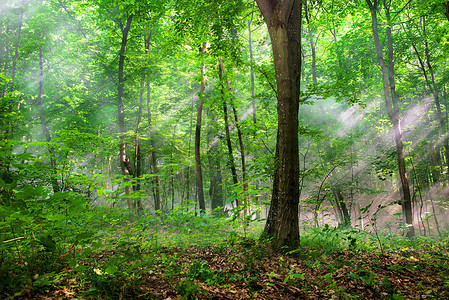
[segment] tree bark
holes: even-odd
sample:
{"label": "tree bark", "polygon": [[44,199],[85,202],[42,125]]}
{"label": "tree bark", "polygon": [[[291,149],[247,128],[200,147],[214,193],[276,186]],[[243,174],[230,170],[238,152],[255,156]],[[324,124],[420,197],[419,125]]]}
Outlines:
{"label": "tree bark", "polygon": [[[241,130],[240,123],[236,109],[234,104],[232,90],[230,86],[229,79],[224,75],[226,82],[228,93],[230,100],[230,104],[233,112],[234,118],[234,123],[237,131],[239,142],[241,158],[242,175],[243,187],[243,197],[244,209],[245,215],[248,215],[249,207],[247,195],[247,191],[248,189],[246,168],[245,153],[243,139],[243,135]],[[223,66],[224,65],[220,64],[221,70],[220,76],[222,76],[223,70]]]}
{"label": "tree bark", "polygon": [[231,105],[233,112],[234,117],[234,121],[237,131],[239,142],[241,158],[242,175],[243,187],[243,197],[244,209],[245,215],[248,215],[249,210],[249,206],[247,194],[248,187],[247,178],[246,166],[245,157],[245,153],[243,139],[243,135],[240,127],[240,123],[238,119],[238,115],[235,106],[233,102],[232,93],[228,78],[226,78],[226,81],[229,94],[231,97],[230,99]]}
{"label": "tree bark", "polygon": [[[192,135],[192,131],[194,104],[194,98],[192,97],[190,113],[190,118],[189,135],[188,152],[188,156],[190,160],[191,154],[191,147]],[[186,199],[188,200],[188,204],[190,204],[190,193],[191,189],[190,182],[191,170],[191,166],[190,161],[187,168],[186,181],[186,190],[187,188],[186,195]]]}
{"label": "tree bark", "polygon": [[[202,171],[200,152],[201,130],[202,113],[203,105],[203,100],[205,96],[205,63],[203,62],[201,69],[201,76],[202,76],[199,96],[199,100],[197,110],[197,115],[195,137],[195,152],[196,174],[197,188],[198,196],[198,200],[200,211],[200,213],[206,213],[203,184]],[[206,43],[203,43],[199,50],[200,55],[206,52]]]}
{"label": "tree bark", "polygon": [[263,234],[272,238],[274,248],[291,250],[299,247],[299,220],[298,216],[299,194],[299,159],[298,136],[298,118],[300,87],[301,53],[301,43],[300,39],[301,23],[302,0],[256,0],[267,25],[272,44],[277,86],[277,102],[278,123],[277,146],[277,166],[274,177],[272,201],[269,216]]}
{"label": "tree bark", "polygon": [[[224,89],[223,66],[222,60],[220,58],[219,63],[219,78],[221,85],[221,93],[223,104],[223,111],[225,127],[226,142],[228,150],[229,164],[232,176],[233,184],[235,188],[238,184],[238,179],[233,153],[231,140],[230,135],[227,102],[226,97]],[[238,197],[235,197],[236,201],[236,206],[239,207],[239,202]]]}
{"label": "tree bark", "polygon": [[[252,23],[253,19],[254,11],[252,11],[251,14],[251,19],[248,23],[248,41],[250,60],[250,65],[251,87],[252,107],[253,121],[254,127],[253,132],[253,136],[254,140],[256,138],[257,130],[257,119],[255,101],[255,83],[253,65],[254,60],[252,46],[252,34],[253,30],[251,28]],[[261,204],[260,197],[258,194],[254,196],[254,202],[258,204],[259,205]],[[259,184],[257,181],[255,186],[256,190],[259,190]],[[258,219],[260,218],[260,214],[258,211],[256,214],[256,218]]]}
{"label": "tree bark", "polygon": [[251,26],[254,12],[252,10],[251,15],[251,19],[248,23],[248,44],[249,48],[250,64],[250,71],[251,85],[252,105],[253,122],[255,127],[254,130],[254,134],[256,131],[256,126],[257,120],[256,116],[255,99],[255,83],[253,67],[253,61],[252,40],[252,31]]}
{"label": "tree bark", "polygon": [[[309,37],[309,41],[311,49],[312,60],[311,65],[312,79],[314,84],[318,83],[317,82],[316,65],[316,50],[313,33],[314,33],[312,29],[308,28]],[[310,7],[308,2],[311,0],[307,0],[305,1],[304,2],[304,8],[306,21],[309,26],[311,22],[311,19],[309,11]]]}
{"label": "tree bark", "polygon": [[151,148],[150,153],[151,153],[149,161],[150,167],[150,172],[152,176],[150,181],[152,185],[153,194],[154,202],[154,208],[157,212],[161,209],[161,205],[160,188],[158,171],[157,162],[157,157],[154,138],[154,133],[152,120],[151,105],[151,92],[150,81],[151,80],[147,79],[146,84],[146,92],[147,104],[148,120],[150,139],[150,144]]}
{"label": "tree bark", "polygon": [[345,202],[340,188],[338,187],[334,189],[333,188],[333,192],[335,197],[337,210],[338,210],[341,220],[341,224],[340,222],[339,227],[343,227],[347,228],[351,227],[351,220],[349,212]]}
{"label": "tree bark", "polygon": [[132,175],[132,171],[131,166],[129,162],[129,158],[126,157],[125,128],[124,105],[124,67],[126,47],[128,39],[128,36],[131,24],[133,18],[133,14],[129,14],[127,17],[127,22],[125,27],[121,26],[122,37],[121,46],[119,57],[118,80],[118,119],[120,139],[119,152],[119,157],[122,174],[124,176],[125,192],[127,199],[127,204],[129,209],[135,209],[135,204],[130,196],[132,190],[132,186],[129,182]]}
{"label": "tree bark", "polygon": [[[158,171],[157,164],[157,157],[154,138],[154,132],[152,119],[151,106],[151,92],[150,79],[148,76],[144,76],[144,88],[146,92],[146,101],[148,117],[149,136],[150,142],[149,170],[149,173],[153,175],[150,180],[153,195],[154,203],[154,209],[157,211],[161,209],[161,201],[160,192]],[[152,34],[152,28],[150,28],[148,35],[145,35],[144,40],[145,55],[149,55],[150,42]],[[141,92],[144,92],[143,88]],[[146,70],[145,66],[144,73]]]}
{"label": "tree bark", "polygon": [[277,228],[279,209],[279,169],[278,165],[279,165],[278,161],[279,155],[279,134],[278,132],[276,139],[275,156],[274,167],[273,184],[271,200],[270,206],[265,227],[262,236],[264,238],[274,238],[277,234]]}
{"label": "tree bark", "polygon": [[[224,203],[223,191],[222,182],[221,159],[220,148],[220,141],[218,137],[214,137],[210,134],[208,134],[208,157],[210,169],[210,182],[209,195],[211,199],[211,209],[214,215],[218,216],[222,215]],[[214,123],[218,122],[217,121],[217,116],[213,115]],[[221,210],[217,210],[217,209],[221,207]]]}
{"label": "tree bark", "polygon": [[[418,60],[419,66],[423,74],[426,83],[430,86],[431,90],[437,110],[437,118],[439,122],[440,128],[440,134],[442,134],[446,127],[445,123],[445,119],[442,114],[441,110],[441,106],[439,100],[439,91],[435,84],[434,76],[433,71],[431,67],[430,61],[428,61],[429,72],[432,74],[432,82],[429,81],[426,67],[424,62],[419,53],[415,43],[412,42],[412,47],[414,50]],[[449,150],[448,139],[445,134],[443,138],[443,143],[445,150],[446,163],[449,169]],[[438,151],[438,145],[437,147],[438,142],[432,141],[430,147],[432,148],[431,150],[435,155],[435,151]],[[433,171],[433,176],[439,180],[440,176],[439,172],[434,167]],[[426,122],[430,122],[430,118],[426,118]],[[432,160],[433,164],[437,161]],[[431,59],[427,56],[427,60]],[[424,43],[427,45],[427,42]],[[432,155],[432,159],[434,158]]]}
{"label": "tree bark", "polygon": [[380,66],[382,73],[383,92],[386,105],[386,109],[393,126],[393,130],[397,153],[397,160],[399,171],[400,181],[402,192],[401,202],[404,214],[404,219],[406,228],[406,236],[412,238],[414,233],[412,207],[410,191],[407,176],[403,146],[402,135],[401,122],[399,114],[398,102],[396,93],[394,77],[394,63],[392,43],[391,28],[389,17],[389,9],[385,6],[388,25],[386,29],[389,63],[388,69],[383,58],[382,48],[379,37],[378,30],[377,12],[378,8],[378,0],[366,0],[370,10],[372,22],[372,29],[378,62]]}
{"label": "tree bark", "polygon": [[[445,150],[444,152],[446,160],[446,164],[449,170],[449,138],[445,131],[446,125],[446,121],[442,114],[441,106],[439,98],[439,89],[436,83],[435,77],[435,73],[432,66],[431,59],[427,38],[426,39],[424,45],[426,50],[424,51],[428,69],[431,77],[431,84],[430,84],[434,100],[437,110],[437,117],[439,122],[440,128],[440,133],[443,137],[443,146]],[[426,28],[425,17],[423,17],[423,33],[426,37]],[[425,71],[425,67],[423,67],[423,73]],[[437,152],[439,147],[436,146]],[[427,77],[426,80],[428,83]]]}
{"label": "tree bark", "polygon": [[[141,190],[141,177],[140,179],[141,174],[142,156],[140,144],[140,129],[142,117],[143,105],[143,97],[145,85],[145,74],[144,74],[140,85],[139,102],[139,106],[137,119],[136,124],[136,132],[134,152],[134,169],[135,171],[133,175],[135,181],[133,186],[135,191],[137,192]],[[136,206],[138,210],[143,210],[142,202],[140,198],[136,202]]]}

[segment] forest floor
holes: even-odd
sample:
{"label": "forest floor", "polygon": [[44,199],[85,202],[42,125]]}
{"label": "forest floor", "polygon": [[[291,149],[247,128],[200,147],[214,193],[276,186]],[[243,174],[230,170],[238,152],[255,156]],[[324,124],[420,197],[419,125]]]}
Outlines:
{"label": "forest floor", "polygon": [[2,252],[4,259],[0,260],[0,299],[241,299],[449,299],[449,232],[443,232],[442,237],[418,237],[412,241],[393,233],[370,232],[366,230],[333,228],[327,225],[321,228],[304,228],[301,232],[301,248],[284,254],[273,251],[267,242],[259,239],[263,221],[254,222],[242,229],[241,221],[222,218],[204,217],[178,212],[166,216],[152,215],[137,217],[120,214],[116,215],[99,211],[78,235],[69,230],[65,237],[54,235],[40,237],[39,244],[22,242],[21,247],[10,248],[11,252]]}
{"label": "forest floor", "polygon": [[[161,247],[155,251],[143,251],[133,248],[125,247],[94,253],[88,258],[96,264],[79,270],[85,274],[73,277],[73,269],[80,266],[68,267],[65,273],[72,276],[61,276],[53,286],[65,287],[51,289],[47,293],[39,295],[21,295],[25,298],[58,299],[82,298],[147,299],[420,299],[449,298],[449,264],[447,254],[419,252],[406,249],[399,251],[380,253],[361,252],[348,249],[339,251],[325,252],[319,249],[303,248],[298,252],[285,255],[273,252],[267,245],[251,239],[234,239],[226,246],[208,246],[181,248],[177,247]],[[105,270],[95,269],[94,265],[109,265]],[[86,280],[87,270],[94,270],[93,274]],[[134,271],[124,271],[125,266]],[[112,258],[116,264],[110,263]]]}

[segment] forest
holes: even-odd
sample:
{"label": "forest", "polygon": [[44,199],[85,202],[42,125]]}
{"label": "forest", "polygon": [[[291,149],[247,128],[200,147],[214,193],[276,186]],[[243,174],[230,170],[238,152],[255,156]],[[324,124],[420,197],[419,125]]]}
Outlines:
{"label": "forest", "polygon": [[1,0],[0,13],[0,299],[449,299],[449,32],[449,0]]}

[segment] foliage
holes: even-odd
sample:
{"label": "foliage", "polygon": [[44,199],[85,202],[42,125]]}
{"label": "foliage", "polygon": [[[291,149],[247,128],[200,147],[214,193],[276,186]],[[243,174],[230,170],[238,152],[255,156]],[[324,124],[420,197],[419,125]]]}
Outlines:
{"label": "foliage", "polygon": [[[31,243],[13,241],[16,251],[21,251],[21,261],[14,254],[2,257],[2,292],[11,295],[15,293],[31,296],[44,295],[63,295],[116,298],[121,297],[134,297],[143,293],[151,297],[158,297],[160,290],[184,297],[209,297],[219,291],[232,294],[234,289],[245,289],[250,295],[271,293],[273,288],[282,286],[284,295],[292,295],[296,293],[315,293],[315,287],[321,287],[319,296],[331,295],[339,285],[340,296],[352,294],[351,286],[376,286],[389,295],[414,293],[412,289],[396,284],[395,278],[400,278],[405,270],[414,274],[430,274],[443,282],[449,275],[445,260],[448,245],[445,239],[423,238],[413,241],[384,233],[380,234],[385,251],[381,256],[378,244],[362,231],[326,227],[320,230],[313,228],[305,229],[302,235],[301,248],[285,256],[275,253],[267,246],[269,242],[244,238],[237,232],[228,232],[229,223],[224,224],[218,219],[211,219],[210,223],[221,235],[209,236],[207,241],[198,241],[198,235],[187,231],[179,232],[179,224],[190,214],[186,211],[169,216],[153,214],[137,217],[121,209],[95,208],[96,218],[85,219],[85,228],[96,228],[91,233],[83,232],[66,242],[51,236],[43,236],[34,243],[35,252],[27,251]],[[425,293],[431,290],[437,296],[449,292],[446,287],[432,285],[424,276],[418,278],[422,283],[418,290]],[[172,244],[170,233],[177,231],[177,235],[184,235],[185,243],[181,246]],[[148,240],[157,233],[161,238],[156,242]],[[47,233],[57,230],[47,224]],[[78,213],[80,220],[86,214]],[[159,223],[165,223],[165,227],[159,227]],[[364,294],[362,287],[357,293]],[[346,285],[345,280],[355,284]]]}
{"label": "foliage", "polygon": [[[377,65],[369,11],[365,1],[302,1],[309,18],[303,18],[302,45],[301,102],[299,119],[301,247],[284,256],[272,252],[269,241],[258,241],[269,211],[276,159],[277,108],[275,74],[268,31],[254,1],[149,1],[83,0],[27,1],[12,0],[0,2],[0,293],[12,298],[17,297],[160,298],[180,296],[186,298],[262,298],[282,291],[286,298],[403,298],[448,297],[449,279],[447,264],[448,154],[448,22],[440,1],[386,1],[394,15],[389,25],[383,3],[377,13],[381,43],[386,43],[386,29],[392,29],[395,79],[403,136],[406,166],[414,207],[416,232],[421,233],[413,240],[405,239],[398,179],[398,165],[391,124],[383,103],[380,71]],[[196,198],[193,149],[200,73],[199,65],[205,63],[206,81],[201,150],[208,213],[200,215]],[[123,92],[124,138],[127,162],[132,175],[123,176],[117,154],[121,143],[118,114],[119,57],[123,56]],[[238,180],[234,185],[225,130],[223,99],[227,102],[230,143]],[[124,24],[133,15],[126,47],[122,49]],[[124,209],[126,200],[143,205],[132,212]],[[226,79],[219,80],[217,61],[222,60]],[[224,202],[214,213],[211,204],[216,195]],[[207,54],[198,55],[198,46],[207,41]],[[246,160],[246,179],[243,183],[242,152]],[[219,190],[214,180],[220,176],[222,183]],[[158,196],[161,203],[159,211],[155,209]],[[237,126],[241,131],[241,148]]]}

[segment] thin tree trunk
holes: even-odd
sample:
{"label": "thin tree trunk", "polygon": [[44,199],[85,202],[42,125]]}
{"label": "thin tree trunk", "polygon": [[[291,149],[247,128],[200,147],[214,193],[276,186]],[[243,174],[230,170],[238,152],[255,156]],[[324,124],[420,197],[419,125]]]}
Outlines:
{"label": "thin tree trunk", "polygon": [[[142,116],[143,106],[143,97],[145,86],[145,75],[143,75],[140,86],[139,101],[139,105],[136,128],[135,146],[134,157],[134,181],[135,179],[134,186],[134,191],[139,192],[141,189],[141,173],[142,157],[140,145],[140,128]],[[140,198],[137,199],[136,205],[139,211],[143,209],[142,202]]]}
{"label": "thin tree trunk", "polygon": [[[201,68],[201,77],[202,75],[201,83],[198,106],[197,109],[196,129],[195,134],[195,156],[196,170],[198,197],[199,208],[201,213],[205,213],[206,211],[203,186],[202,171],[200,152],[201,130],[202,113],[203,105],[203,100],[205,96],[205,64],[203,61]],[[205,53],[206,49],[206,43],[203,43],[199,50],[200,54]]]}
{"label": "thin tree trunk", "polygon": [[[440,127],[440,134],[442,134],[443,138],[444,153],[446,161],[447,166],[449,169],[449,145],[448,136],[444,133],[446,129],[446,121],[442,113],[441,106],[439,99],[439,90],[436,84],[435,79],[435,75],[432,67],[430,55],[428,47],[427,38],[424,43],[425,47],[424,55],[427,63],[425,63],[420,55],[416,46],[411,38],[413,48],[418,60],[419,66],[423,74],[426,84],[430,87],[433,97],[436,108],[436,113],[437,117]],[[426,21],[425,17],[422,17],[423,31],[425,37],[426,25]],[[432,145],[435,149],[435,151],[439,151],[438,146]],[[428,71],[431,76],[431,80],[429,80],[428,75]],[[439,179],[440,178],[439,173],[436,177]],[[435,172],[440,172],[435,169],[434,173]]]}
{"label": "thin tree trunk", "polygon": [[[254,124],[253,137],[256,138],[257,128],[256,105],[255,107],[255,84],[253,66],[254,61],[252,47],[252,31],[251,26],[253,19],[254,11],[252,11],[251,14],[251,19],[248,23],[248,41],[250,60],[251,90],[252,104],[253,122]],[[260,198],[258,194],[254,196],[254,202],[260,205]],[[260,183],[256,182],[256,190],[259,190],[259,184]],[[256,218],[259,219],[260,215],[258,211],[257,209]]]}
{"label": "thin tree trunk", "polygon": [[247,195],[248,185],[247,181],[247,177],[245,157],[245,153],[243,141],[243,137],[237,112],[234,104],[233,101],[232,91],[229,82],[228,78],[226,78],[226,81],[228,90],[230,97],[230,102],[233,112],[234,117],[234,121],[237,131],[239,142],[241,157],[242,172],[243,190],[243,198],[245,215],[248,215],[249,209],[249,205]]}
{"label": "thin tree trunk", "polygon": [[250,64],[250,70],[251,86],[252,104],[253,122],[255,127],[254,130],[254,134],[256,131],[256,126],[257,120],[256,116],[255,97],[255,84],[253,66],[253,60],[252,39],[252,31],[251,26],[253,19],[254,11],[251,12],[251,18],[249,22],[248,20],[248,44],[249,48]]}
{"label": "thin tree trunk", "polygon": [[[316,64],[316,49],[314,41],[313,30],[309,28],[308,30],[309,36],[309,43],[310,43],[312,59],[311,66],[312,77],[313,83],[317,83]],[[304,8],[306,21],[308,25],[310,25],[311,19],[309,11],[309,3],[307,3],[311,0],[307,0],[305,1],[304,2]]]}
{"label": "thin tree trunk", "polygon": [[335,197],[336,203],[336,207],[338,210],[341,217],[341,224],[339,224],[339,227],[347,227],[345,228],[351,227],[351,219],[345,202],[340,188],[334,188],[333,191]]}
{"label": "thin tree trunk", "polygon": [[434,202],[432,198],[429,200],[431,200],[432,210],[434,218],[437,231],[439,236],[441,237],[442,235],[441,233],[439,224],[438,219],[436,213]]}
{"label": "thin tree trunk", "polygon": [[[215,216],[219,216],[222,214],[224,205],[223,196],[222,175],[221,168],[220,141],[217,136],[211,139],[212,135],[208,134],[208,157],[210,169],[210,186],[209,193],[211,200],[211,210]],[[217,121],[217,116],[213,115],[214,123],[218,122]],[[221,207],[220,211],[216,210]]]}
{"label": "thin tree trunk", "polygon": [[[151,108],[151,92],[150,79],[148,76],[144,76],[144,80],[145,82],[144,86],[146,93],[146,100],[148,119],[149,134],[150,144],[149,169],[150,174],[152,175],[150,180],[152,192],[154,200],[154,207],[155,211],[159,211],[161,208],[160,185],[157,164],[157,157],[154,138],[154,133],[152,117]],[[152,37],[152,28],[150,28],[148,35],[144,37],[144,41],[145,55],[149,54],[151,35]],[[145,72],[147,67],[146,66],[143,72]],[[142,88],[142,93],[144,90]]]}
{"label": "thin tree trunk", "polygon": [[409,187],[406,170],[405,161],[402,138],[402,133],[397,99],[394,78],[394,65],[392,43],[391,31],[388,8],[386,7],[387,22],[389,23],[386,30],[389,58],[389,69],[384,61],[378,31],[377,11],[378,9],[378,0],[366,0],[370,10],[372,21],[372,28],[375,44],[378,62],[381,68],[384,97],[388,114],[393,126],[394,137],[396,145],[397,155],[397,160],[402,190],[402,197],[401,201],[404,213],[404,218],[406,229],[406,235],[410,238],[414,236],[413,218],[412,211],[412,206]]}
{"label": "thin tree trunk", "polygon": [[[170,157],[170,164],[172,165],[170,169],[171,173],[170,179],[171,191],[171,210],[175,209],[174,208],[175,192],[174,182],[175,172],[173,165],[174,163],[173,154],[176,150],[175,147],[172,141]],[[176,130],[177,124],[174,125],[173,133],[173,137],[177,136],[176,135]]]}
{"label": "thin tree trunk", "polygon": [[[343,69],[342,67],[342,63],[340,55],[339,54],[338,55],[339,51],[337,51],[338,60],[337,63],[338,61],[337,67],[338,65],[338,70],[339,70],[336,75],[337,79],[337,80],[341,80],[342,76],[341,75],[341,70]],[[335,22],[334,21],[332,22],[333,28],[330,30],[334,40],[334,42],[337,46],[338,47],[337,41],[337,37],[336,30]]]}
{"label": "thin tree trunk", "polygon": [[[431,87],[432,93],[437,110],[437,118],[439,122],[440,128],[440,133],[443,137],[443,144],[447,167],[449,168],[449,138],[445,131],[446,124],[445,123],[445,119],[442,114],[441,106],[439,98],[439,89],[436,83],[435,77],[435,73],[432,66],[431,61],[430,53],[427,40],[426,38],[424,45],[425,45],[425,54],[427,65],[427,67],[431,77]],[[426,37],[426,28],[425,17],[423,17],[423,33]],[[435,146],[437,152],[439,152],[438,147]],[[425,70],[425,68],[422,69]],[[439,180],[439,175],[438,178]]]}
{"label": "thin tree trunk", "polygon": [[416,194],[417,195],[419,196],[419,210],[417,213],[418,227],[419,233],[421,236],[421,224],[423,227],[423,231],[425,236],[426,234],[426,229],[424,225],[422,217],[423,209],[424,202],[421,194],[420,185],[419,181],[416,174],[416,170],[413,162],[414,158],[415,157],[412,157],[411,164],[412,168],[411,173],[412,175],[410,180],[411,184],[413,187],[413,194],[412,199],[415,199],[414,203],[418,202]]}
{"label": "thin tree trunk", "polygon": [[248,215],[249,205],[249,203],[247,203],[247,192],[248,188],[247,179],[246,169],[245,154],[243,139],[243,135],[241,130],[240,123],[233,99],[233,95],[232,90],[230,86],[229,79],[225,76],[226,83],[228,91],[228,94],[230,98],[230,104],[232,108],[234,117],[234,121],[238,136],[241,156],[242,175],[243,187],[243,198],[245,215]]}
{"label": "thin tree trunk", "polygon": [[404,149],[403,151],[402,135],[401,120],[399,115],[398,100],[396,92],[395,84],[394,53],[393,53],[392,26],[390,15],[389,6],[387,6],[386,0],[384,0],[384,5],[387,23],[386,32],[389,57],[389,64],[388,77],[390,86],[391,100],[393,104],[393,114],[396,125],[395,128],[395,138],[397,147],[399,172],[404,196],[402,204],[405,216],[406,236],[410,238],[414,237],[413,210],[409,186],[406,169]]}
{"label": "thin tree trunk", "polygon": [[[229,166],[231,171],[234,188],[238,185],[238,179],[234,159],[231,140],[230,135],[229,123],[228,116],[226,95],[224,90],[223,65],[221,58],[219,61],[219,78],[221,85],[221,93],[223,104],[223,110],[225,127],[226,141],[227,146],[228,150],[229,162]],[[236,206],[239,207],[239,202],[238,197],[235,197],[236,201]]]}
{"label": "thin tree trunk", "polygon": [[132,186],[130,183],[130,178],[133,174],[129,160],[126,156],[125,129],[124,102],[124,67],[126,47],[128,39],[128,35],[133,17],[133,14],[129,14],[127,17],[127,22],[125,27],[121,26],[122,37],[121,46],[119,57],[118,76],[118,119],[120,139],[119,152],[119,157],[121,169],[125,186],[125,191],[127,203],[129,209],[135,209],[135,204],[130,196],[132,191]]}
{"label": "thin tree trunk", "polygon": [[190,184],[191,166],[190,162],[191,152],[192,129],[193,120],[194,100],[192,96],[191,107],[189,133],[188,155],[189,161],[189,162],[187,170],[187,175],[186,182],[187,192],[186,199],[190,201],[190,193],[191,189]]}
{"label": "thin tree trunk", "polygon": [[151,156],[149,161],[150,165],[150,171],[152,175],[151,179],[154,201],[154,209],[158,212],[161,208],[161,202],[160,187],[158,170],[157,163],[157,157],[154,138],[154,131],[152,122],[151,103],[151,92],[150,81],[147,77],[146,88],[147,105],[148,121],[150,138],[150,142],[151,150],[150,149]]}

